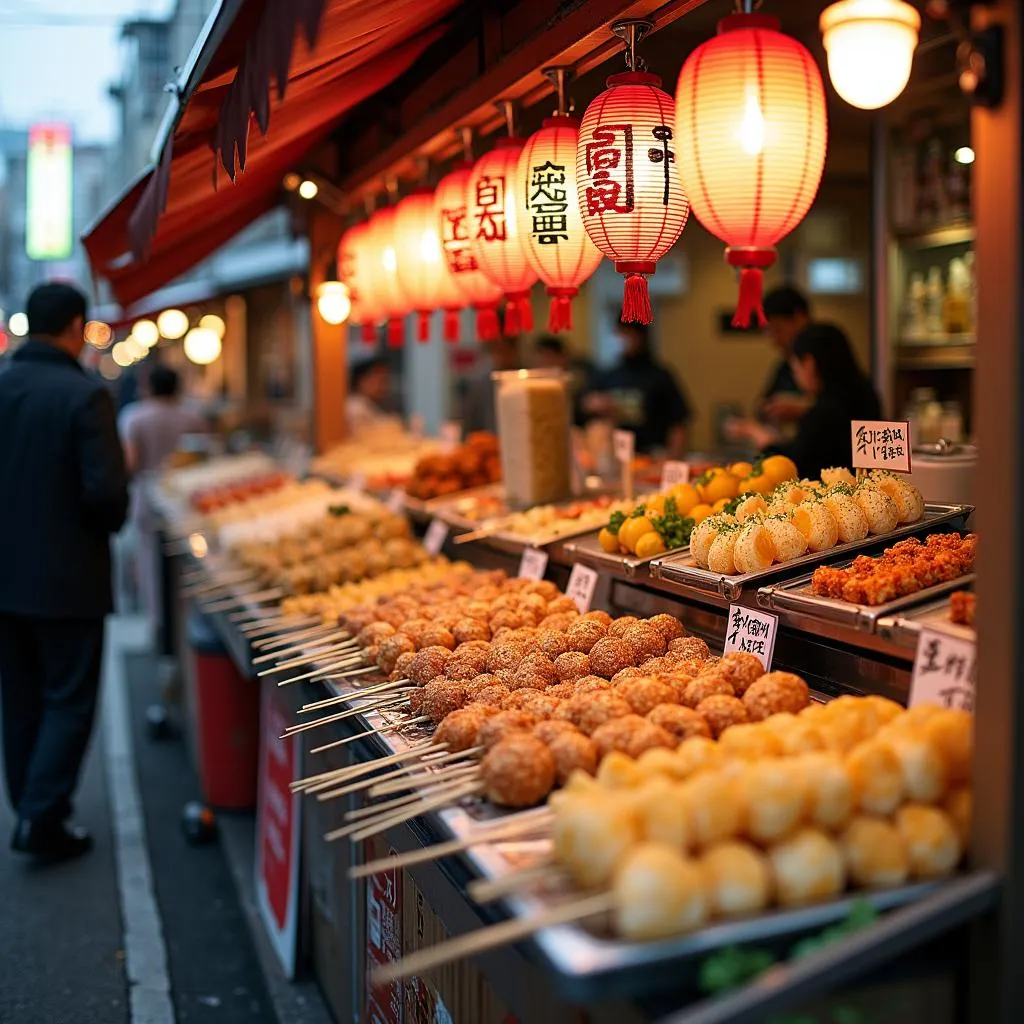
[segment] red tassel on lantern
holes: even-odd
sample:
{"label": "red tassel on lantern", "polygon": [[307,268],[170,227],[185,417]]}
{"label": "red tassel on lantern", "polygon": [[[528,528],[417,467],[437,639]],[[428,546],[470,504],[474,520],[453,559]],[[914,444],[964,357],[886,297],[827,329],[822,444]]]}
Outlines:
{"label": "red tassel on lantern", "polygon": [[364,321],[361,326],[361,338],[363,342],[369,345],[377,344],[377,333],[376,324],[371,321]]}
{"label": "red tassel on lantern", "polygon": [[532,307],[529,292],[508,294],[505,315],[505,336],[513,337],[521,333],[531,331],[534,327]]}
{"label": "red tassel on lantern", "polygon": [[624,292],[621,322],[626,323],[650,324],[653,319],[653,314],[648,285],[646,276],[642,273],[634,271],[623,271],[623,264],[616,264],[617,271],[625,274]]}
{"label": "red tassel on lantern", "polygon": [[423,343],[428,342],[430,337],[430,331],[432,312],[421,309],[417,315],[417,341]]}
{"label": "red tassel on lantern", "polygon": [[398,348],[404,344],[405,327],[404,320],[400,317],[391,317],[388,322],[388,334],[387,339],[389,347]]}
{"label": "red tassel on lantern", "polygon": [[572,315],[572,299],[577,295],[577,288],[549,288],[548,293],[551,299],[549,309],[548,330],[552,333],[571,330],[573,326]]}
{"label": "red tassel on lantern", "polygon": [[479,341],[494,341],[500,336],[500,325],[497,311],[493,306],[487,305],[476,308],[476,331]]}
{"label": "red tassel on lantern", "polygon": [[460,341],[460,310],[453,308],[445,308],[443,315],[443,337],[446,342],[457,343]]}
{"label": "red tassel on lantern", "polygon": [[763,327],[768,324],[762,307],[763,285],[763,272],[774,264],[777,255],[775,249],[736,248],[727,247],[725,254],[726,260],[729,265],[740,270],[739,294],[737,307],[731,326],[744,329],[749,328],[751,317],[756,316],[758,326]]}

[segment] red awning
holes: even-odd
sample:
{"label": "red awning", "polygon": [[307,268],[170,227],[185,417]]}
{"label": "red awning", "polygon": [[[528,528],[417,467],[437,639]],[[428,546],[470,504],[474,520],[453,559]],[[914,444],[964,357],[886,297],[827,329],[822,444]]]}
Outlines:
{"label": "red awning", "polygon": [[[82,239],[96,275],[108,279],[119,302],[126,307],[189,269],[279,202],[281,181],[348,111],[396,79],[443,33],[440,21],[460,0],[266,0],[262,4],[237,4],[228,26],[218,33],[214,53],[198,53],[182,77],[186,81],[204,59],[207,65],[189,94],[183,97],[180,119],[164,145],[159,164],[133,184]],[[276,71],[287,63],[287,79]]]}

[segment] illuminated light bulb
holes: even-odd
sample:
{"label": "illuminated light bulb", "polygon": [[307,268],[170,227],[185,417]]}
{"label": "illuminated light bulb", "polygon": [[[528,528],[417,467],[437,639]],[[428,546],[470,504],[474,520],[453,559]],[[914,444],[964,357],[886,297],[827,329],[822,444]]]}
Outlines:
{"label": "illuminated light bulb", "polygon": [[302,182],[301,176],[295,172],[289,172],[285,174],[282,182],[284,189],[289,192],[295,192],[299,187]]}
{"label": "illuminated light bulb", "polygon": [[91,320],[85,324],[83,333],[86,342],[95,348],[100,349],[105,349],[110,345],[113,333],[111,327],[106,323],[101,321]]}
{"label": "illuminated light bulb", "polygon": [[214,331],[220,339],[223,339],[226,331],[226,326],[224,320],[219,316],[215,314],[206,314],[199,319],[198,327]]}
{"label": "illuminated light bulb", "polygon": [[191,329],[185,336],[184,343],[184,351],[187,358],[192,362],[198,365],[208,365],[216,361],[221,353],[222,345],[220,337],[212,330],[208,328],[199,327]]}
{"label": "illuminated light bulb", "polygon": [[303,199],[310,200],[314,199],[317,195],[319,190],[318,185],[312,179],[304,179],[298,187],[298,193]]}
{"label": "illuminated light bulb", "polygon": [[919,12],[904,0],[841,0],[822,11],[819,23],[828,60],[829,75],[836,91],[850,105],[863,109],[877,109],[890,103],[902,93],[908,82],[921,23]]}
{"label": "illuminated light bulb", "polygon": [[149,350],[146,346],[142,345],[134,335],[129,335],[123,342],[125,349],[131,356],[133,361],[138,361],[145,358]]}
{"label": "illuminated light bulb", "polygon": [[765,124],[763,114],[755,91],[751,88],[748,92],[744,115],[739,127],[739,136],[741,147],[748,156],[760,156],[764,149]]}
{"label": "illuminated light bulb", "polygon": [[130,335],[142,346],[147,349],[156,344],[160,337],[160,331],[156,323],[150,320],[143,319],[138,321],[134,324]]}
{"label": "illuminated light bulb", "polygon": [[160,313],[157,319],[157,325],[159,332],[162,336],[171,340],[176,340],[184,336],[189,328],[189,318],[184,312],[178,309],[168,309]]}
{"label": "illuminated light bulb", "polygon": [[969,146],[961,146],[956,149],[954,153],[954,158],[956,162],[965,165],[971,165],[975,160],[975,151]]}
{"label": "illuminated light bulb", "polygon": [[111,351],[111,355],[114,362],[118,367],[125,368],[132,365],[135,360],[131,350],[126,341],[122,341],[115,344]]}
{"label": "illuminated light bulb", "polygon": [[8,321],[8,329],[11,334],[16,337],[23,337],[27,335],[29,330],[29,322],[26,314],[22,312],[17,312],[12,314]]}
{"label": "illuminated light bulb", "polygon": [[333,325],[339,325],[347,321],[351,312],[352,305],[347,286],[339,281],[331,280],[322,282],[317,288],[316,295],[317,309],[322,319],[327,323]]}

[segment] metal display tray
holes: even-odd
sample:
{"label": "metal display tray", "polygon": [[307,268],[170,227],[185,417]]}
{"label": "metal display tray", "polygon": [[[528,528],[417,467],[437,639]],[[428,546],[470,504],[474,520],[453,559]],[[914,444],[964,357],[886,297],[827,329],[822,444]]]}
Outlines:
{"label": "metal display tray", "polygon": [[566,552],[572,559],[612,576],[633,580],[642,580],[652,575],[652,564],[669,556],[684,557],[690,552],[688,547],[682,548],[645,558],[638,558],[634,556],[608,553],[601,548],[598,539],[598,531],[593,532],[565,545]]}
{"label": "metal display tray", "polygon": [[[906,649],[911,656],[916,649],[922,628],[946,634],[957,639],[975,641],[976,633],[973,627],[952,622],[949,617],[949,596],[909,610],[902,614],[888,615],[879,619],[877,623],[877,633],[895,646]],[[963,585],[953,589],[969,589],[965,578],[959,581]]]}
{"label": "metal display tray", "polygon": [[727,575],[698,567],[688,552],[659,556],[652,567],[652,574],[663,581],[680,585],[719,601],[736,601],[745,593],[799,570],[817,567],[887,546],[899,540],[926,532],[939,525],[950,525],[959,520],[965,522],[975,509],[973,505],[927,504],[922,518],[914,523],[904,524],[884,535],[870,536],[861,541],[839,544],[826,551],[809,553],[783,563],[774,564],[766,569],[751,573]]}
{"label": "metal display tray", "polygon": [[483,521],[466,515],[463,507],[472,500],[478,498],[492,497],[500,500],[504,509],[509,509],[504,499],[504,489],[502,484],[495,483],[454,493],[425,501],[413,498],[406,493],[406,509],[426,516],[439,518],[454,528],[465,530],[475,530],[480,528]]}
{"label": "metal display tray", "polygon": [[[811,590],[812,575],[806,575],[791,581],[758,589],[757,604],[778,614],[785,624],[789,612],[842,625],[857,632],[876,633],[880,619],[963,588],[974,581],[976,574],[970,573],[953,580],[942,582],[877,606],[869,606],[816,595]],[[846,568],[851,562],[839,563],[835,568]]]}

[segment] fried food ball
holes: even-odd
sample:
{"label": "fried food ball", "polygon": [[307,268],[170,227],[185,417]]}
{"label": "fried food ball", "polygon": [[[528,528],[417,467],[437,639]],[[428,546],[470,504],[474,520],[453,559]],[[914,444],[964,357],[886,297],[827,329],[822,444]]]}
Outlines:
{"label": "fried food ball", "polygon": [[369,624],[359,631],[356,638],[360,646],[367,647],[376,644],[394,635],[396,631],[394,627],[385,621],[377,621]]}
{"label": "fried food ball", "polygon": [[669,641],[668,649],[670,653],[679,655],[687,659],[703,662],[710,657],[710,649],[705,641],[695,636],[683,636]]}
{"label": "fried food ball", "polygon": [[415,716],[419,716],[421,712],[424,698],[424,688],[416,688],[409,691],[407,695],[407,702],[411,713]]}
{"label": "fried food ball", "polygon": [[607,635],[607,627],[601,622],[590,619],[581,618],[566,631],[566,637],[568,645],[566,649],[589,654],[595,645]]}
{"label": "fried food ball", "polygon": [[474,695],[470,697],[467,690],[466,704],[479,705],[487,707],[502,708],[505,700],[509,697],[512,691],[502,684],[498,683],[493,685],[481,687],[475,691]]}
{"label": "fried food ball", "polygon": [[639,825],[629,801],[608,798],[609,794],[603,791],[595,794],[580,793],[560,802],[552,827],[553,859],[565,869],[575,884],[583,888],[596,888],[608,885],[619,863],[640,839]]}
{"label": "fried food ball", "polygon": [[[695,846],[702,848],[721,841],[734,838],[741,832],[746,814],[745,789],[722,772],[699,772],[688,779],[682,790],[691,810],[691,819]],[[697,739],[690,739],[686,745],[701,742]]]}
{"label": "fried food ball", "polygon": [[621,670],[611,677],[611,682],[612,686],[616,686],[628,679],[643,678],[647,675],[640,667],[630,666]]}
{"label": "fried food ball", "polygon": [[764,910],[771,900],[772,884],[770,867],[764,854],[746,842],[735,840],[727,840],[710,845],[700,858],[713,916],[730,917],[752,915]]}
{"label": "fried food ball", "polygon": [[673,749],[678,745],[678,741],[674,736],[658,726],[641,718],[642,725],[637,725],[626,739],[625,753],[630,757],[637,758],[650,749],[659,748]]}
{"label": "fried food ball", "polygon": [[972,809],[972,791],[970,786],[961,786],[950,791],[944,800],[943,808],[949,816],[955,828],[962,847],[967,850],[970,840]]}
{"label": "fried food ball", "polygon": [[524,688],[519,688],[521,689],[509,691],[508,696],[503,699],[500,706],[502,711],[517,711],[524,710],[526,704],[532,696],[539,695],[537,691]]}
{"label": "fried food ball", "polygon": [[963,849],[952,820],[943,810],[931,806],[909,803],[897,809],[895,816],[895,825],[906,845],[911,875],[918,879],[941,878],[953,872],[959,862]]}
{"label": "fried food ball", "polygon": [[489,626],[491,630],[492,636],[496,636],[501,629],[505,628],[513,630],[520,628],[525,624],[523,618],[519,613],[508,610],[502,610],[495,613],[489,621]]}
{"label": "fried food ball", "polygon": [[768,760],[748,769],[744,776],[747,803],[746,832],[749,838],[761,844],[773,843],[792,833],[804,820],[809,800],[809,787],[804,770],[791,760]]}
{"label": "fried food ball", "polygon": [[649,724],[642,717],[631,714],[627,714],[622,717],[612,718],[596,728],[590,735],[598,750],[599,755],[603,760],[614,750],[628,755],[631,742],[638,729]]}
{"label": "fried food ball", "polygon": [[449,630],[438,624],[433,623],[421,632],[420,647],[430,647],[437,646],[446,648],[450,650],[454,650],[456,643],[454,636]]}
{"label": "fried food ball", "polygon": [[632,648],[622,639],[617,639],[605,637],[593,645],[589,652],[591,668],[594,674],[610,680],[619,671],[633,664],[633,655]]}
{"label": "fried food ball", "polygon": [[579,617],[578,612],[574,611],[570,612],[563,612],[547,615],[537,624],[541,628],[563,631],[567,630],[574,622],[578,621]]}
{"label": "fried food ball", "polygon": [[722,694],[716,694],[706,698],[699,703],[695,710],[705,718],[714,737],[719,738],[724,731],[731,726],[747,722],[747,713],[742,701],[735,697]]}
{"label": "fried food ball", "polygon": [[682,777],[688,778],[706,769],[712,769],[720,767],[724,762],[725,758],[718,744],[713,740],[705,736],[697,735],[684,740],[676,750],[675,755],[679,765],[678,771]]}
{"label": "fried food ball", "polygon": [[553,661],[570,650],[570,642],[565,632],[551,629],[543,629],[538,638],[540,651]]}
{"label": "fried food ball", "polygon": [[816,752],[797,757],[796,762],[803,771],[808,790],[807,814],[809,822],[821,828],[833,830],[843,827],[853,812],[855,797],[853,781],[845,763],[837,754],[830,752]]}
{"label": "fried food ball", "polygon": [[562,699],[552,696],[549,691],[541,692],[527,689],[512,692],[521,693],[525,696],[521,708],[535,715],[540,719],[548,719],[553,717],[560,706],[564,703]]}
{"label": "fried food ball", "polygon": [[415,654],[408,667],[408,679],[417,686],[424,686],[438,676],[442,676],[448,661],[452,655],[452,650],[442,646],[429,646],[421,649]]}
{"label": "fried food ball", "polygon": [[625,631],[631,626],[641,621],[638,617],[631,615],[625,615],[615,619],[608,625],[607,636],[615,638],[621,638]]}
{"label": "fried food ball", "polygon": [[399,655],[395,662],[394,673],[397,673],[397,678],[408,678],[408,671],[416,654],[406,651]]}
{"label": "fried food ball", "polygon": [[942,709],[940,713],[928,719],[922,726],[922,734],[931,746],[938,751],[945,765],[950,784],[955,785],[965,782],[970,779],[973,750],[973,716],[966,711],[951,709]]}
{"label": "fried food ball", "polygon": [[626,630],[620,639],[631,646],[633,650],[633,663],[639,664],[651,658],[659,658],[667,652],[667,645],[664,637],[657,629],[644,622],[639,622]]}
{"label": "fried food ball", "polygon": [[893,736],[887,742],[900,761],[905,791],[909,800],[922,803],[934,803],[941,799],[948,787],[948,774],[945,763],[937,749],[923,736],[909,734]]}
{"label": "fried food ball", "polygon": [[663,637],[667,646],[676,640],[686,638],[686,630],[678,619],[670,614],[660,613],[646,619],[646,624],[656,629]]}
{"label": "fried food ball", "polygon": [[561,682],[547,688],[546,693],[561,700],[566,700],[575,694],[576,690],[575,683],[567,682]]}
{"label": "fried food ball", "polygon": [[765,674],[763,665],[755,655],[745,652],[731,652],[724,655],[714,670],[726,678],[732,684],[736,697],[743,697],[750,685]]}
{"label": "fried food ball", "polygon": [[689,674],[672,672],[672,673],[657,676],[660,680],[668,685],[673,689],[674,694],[673,703],[685,704],[685,699],[686,689],[695,677]]}
{"label": "fried food ball", "polygon": [[398,659],[403,654],[415,654],[417,649],[411,638],[401,633],[396,633],[382,640],[379,647],[377,663],[381,670],[387,673],[395,671],[398,665]]}
{"label": "fried food ball", "polygon": [[[649,778],[632,793],[633,807],[640,823],[641,832],[646,840],[664,843],[682,852],[686,852],[692,845],[692,830],[689,807],[682,787],[660,774]],[[660,748],[653,748],[648,753],[668,753]]]}
{"label": "fried food ball", "polygon": [[725,676],[720,675],[716,672],[709,672],[695,678],[688,684],[684,693],[683,702],[688,707],[695,708],[705,699],[714,695],[735,696],[733,685]]}
{"label": "fried food ball", "polygon": [[839,837],[839,843],[849,877],[853,884],[864,887],[890,887],[904,884],[908,878],[910,865],[905,841],[897,828],[887,819],[875,816],[857,815],[850,821]]}
{"label": "fried food ball", "polygon": [[613,689],[612,682],[599,676],[589,675],[577,680],[575,687],[575,694],[582,694],[607,691]]}
{"label": "fried food ball", "polygon": [[721,749],[726,756],[746,761],[758,761],[781,757],[784,752],[782,740],[772,731],[762,727],[760,723],[740,723],[729,728],[720,736]]}
{"label": "fried food ball", "polygon": [[638,761],[631,758],[621,751],[617,750],[609,750],[600,760],[596,778],[601,786],[606,789],[632,789],[641,785],[649,778]]}
{"label": "fried food ball", "polygon": [[499,679],[494,673],[481,673],[475,677],[467,684],[466,689],[467,698],[473,699],[484,688],[501,684]]}
{"label": "fried food ball", "polygon": [[491,639],[491,634],[487,623],[475,618],[466,617],[458,620],[451,631],[455,641],[459,646],[473,639],[489,643]]}
{"label": "fried food ball", "polygon": [[641,754],[636,763],[646,779],[660,777],[676,781],[683,781],[686,777],[675,750],[665,747],[652,747]]}
{"label": "fried food ball", "polygon": [[624,939],[634,941],[646,941],[679,936],[700,928],[708,919],[709,907],[704,876],[699,865],[668,845],[646,841],[630,850],[615,873],[613,887],[616,933]]}
{"label": "fried food ball", "polygon": [[591,610],[583,614],[581,618],[587,621],[594,621],[600,623],[607,629],[613,620],[610,614],[603,610],[598,609]]}
{"label": "fried food ball", "polygon": [[465,685],[461,682],[449,680],[442,678],[435,678],[424,686],[424,696],[421,712],[439,724],[448,714],[463,707],[465,700]]}
{"label": "fried food ball", "polygon": [[464,651],[460,647],[446,663],[444,674],[447,678],[469,682],[484,673],[487,659],[487,652],[472,648]]}
{"label": "fried food ball", "polygon": [[711,737],[711,731],[704,717],[694,710],[671,701],[655,705],[646,715],[647,719],[673,736],[680,742],[693,737]]}
{"label": "fried food ball", "polygon": [[845,886],[845,867],[839,847],[830,837],[820,830],[812,827],[806,827],[771,848],[767,853],[778,903],[783,906],[797,906],[827,900],[839,894]]}
{"label": "fried food ball", "polygon": [[655,678],[641,677],[627,680],[614,687],[615,691],[625,698],[634,713],[646,716],[659,704],[673,704],[676,700],[676,692],[672,686]]}
{"label": "fried food ball", "polygon": [[891,814],[904,800],[906,792],[901,762],[890,745],[884,740],[874,739],[862,742],[851,750],[845,761],[854,789],[855,806],[865,812],[883,815]]}
{"label": "fried food ball", "polygon": [[763,675],[749,686],[742,697],[751,721],[760,721],[776,713],[787,711],[793,713],[797,713],[807,706],[810,700],[809,689],[803,679],[793,673],[781,672],[773,672]]}
{"label": "fried food ball", "polygon": [[[574,771],[581,771],[592,776],[596,773],[598,762],[597,750],[592,741],[578,731],[572,730],[560,732],[547,741],[547,746],[554,758],[556,770],[556,779],[559,785],[563,785]],[[533,734],[536,738],[536,729]]]}
{"label": "fried food ball", "polygon": [[542,801],[554,787],[556,774],[555,759],[546,745],[529,734],[512,734],[494,745],[483,758],[481,769],[487,797],[496,805],[511,807],[531,807]]}
{"label": "fried food ball", "polygon": [[582,735],[572,723],[566,720],[553,718],[540,721],[532,728],[532,735],[549,745],[556,736],[566,733]]}
{"label": "fried food ball", "polygon": [[553,664],[547,656],[540,652],[536,652],[525,657],[517,668],[510,689],[523,689],[544,690],[547,686],[556,684],[559,679]]}
{"label": "fried food ball", "polygon": [[465,751],[475,746],[478,731],[488,716],[479,708],[468,707],[450,712],[439,725],[434,735],[434,741],[439,744],[447,744],[450,751]]}
{"label": "fried food ball", "polygon": [[674,662],[672,662],[665,656],[660,656],[656,657],[652,657],[642,661],[639,665],[640,674],[646,676],[655,676],[669,673],[674,667]]}
{"label": "fried food ball", "polygon": [[556,674],[559,680],[565,682],[575,682],[590,674],[590,665],[588,655],[575,651],[568,651],[557,656],[553,662]]}
{"label": "fried food ball", "polygon": [[489,718],[481,727],[477,737],[477,744],[482,745],[488,750],[507,737],[517,733],[529,733],[537,723],[536,717],[524,711],[502,711]]}
{"label": "fried food ball", "polygon": [[567,703],[569,718],[584,734],[591,735],[599,727],[609,721],[632,714],[630,705],[623,697],[611,691],[575,694]]}
{"label": "fried food ball", "polygon": [[491,645],[486,667],[489,672],[497,672],[500,668],[514,671],[529,652],[527,646],[520,642],[504,642]]}
{"label": "fried food ball", "polygon": [[826,742],[819,728],[788,712],[783,712],[771,716],[763,721],[762,725],[778,737],[782,745],[782,753],[787,756],[794,756],[826,749]]}

